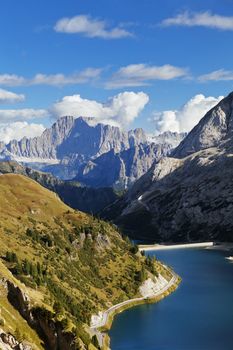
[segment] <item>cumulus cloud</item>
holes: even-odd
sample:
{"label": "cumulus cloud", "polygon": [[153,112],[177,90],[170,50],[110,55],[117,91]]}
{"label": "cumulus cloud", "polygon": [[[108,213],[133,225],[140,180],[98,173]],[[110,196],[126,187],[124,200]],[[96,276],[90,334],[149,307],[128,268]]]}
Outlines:
{"label": "cumulus cloud", "polygon": [[12,122],[14,123],[2,124],[0,122],[0,141],[7,143],[11,140],[16,139],[16,140],[20,140],[24,137],[32,138],[33,137],[40,136],[45,129],[45,128],[42,124],[38,124],[23,122]]}
{"label": "cumulus cloud", "polygon": [[186,103],[178,110],[170,110],[159,112],[155,112],[150,120],[155,124],[157,134],[167,131],[178,132],[189,132],[200,120],[206,113],[218,103],[222,100],[223,96],[215,97],[206,97],[202,94],[198,94],[192,98]]}
{"label": "cumulus cloud", "polygon": [[210,73],[202,75],[197,79],[202,82],[213,81],[229,81],[233,80],[233,71],[228,71],[223,69],[219,69],[219,70],[214,71]]}
{"label": "cumulus cloud", "polygon": [[47,117],[50,113],[46,110],[42,109],[30,109],[26,108],[28,109],[1,109],[0,112],[0,124],[18,121],[24,121],[41,118]]}
{"label": "cumulus cloud", "polygon": [[62,73],[56,74],[51,74],[49,75],[40,73],[31,78],[27,78],[15,75],[5,74],[0,75],[0,85],[9,86],[24,86],[41,85],[60,86],[78,84],[82,84],[90,82],[95,79],[99,77],[103,69],[95,68],[91,68],[91,67],[79,72],[68,75],[60,74]]}
{"label": "cumulus cloud", "polygon": [[127,66],[120,68],[111,78],[106,84],[106,88],[113,88],[132,87],[148,85],[150,81],[157,80],[169,80],[182,77],[187,76],[187,69],[173,66],[168,64],[161,66],[153,66],[146,64],[132,64]]}
{"label": "cumulus cloud", "polygon": [[165,26],[179,26],[196,27],[194,26],[204,27],[223,30],[233,30],[233,16],[223,16],[215,14],[212,14],[212,13],[208,11],[195,13],[191,13],[187,11],[181,13],[174,17],[168,18],[162,21],[162,25]]}
{"label": "cumulus cloud", "polygon": [[9,103],[14,103],[21,102],[25,100],[25,96],[22,94],[18,94],[2,89],[0,89],[0,104]]}
{"label": "cumulus cloud", "polygon": [[80,34],[90,38],[114,39],[124,38],[127,37],[131,37],[133,33],[131,33],[120,26],[111,28],[108,25],[106,21],[93,18],[87,15],[80,15],[70,18],[63,18],[57,21],[54,27],[54,31],[58,32],[70,34]]}
{"label": "cumulus cloud", "polygon": [[51,109],[51,113],[57,117],[60,117],[66,115],[72,115],[77,117],[81,116],[88,117],[94,117],[97,121],[119,126],[126,127],[136,119],[140,113],[144,108],[149,101],[148,95],[142,92],[134,93],[136,92],[123,92],[109,99],[108,99],[106,103],[101,103],[94,100],[84,99],[79,95],[65,96],[62,100],[57,102]]}

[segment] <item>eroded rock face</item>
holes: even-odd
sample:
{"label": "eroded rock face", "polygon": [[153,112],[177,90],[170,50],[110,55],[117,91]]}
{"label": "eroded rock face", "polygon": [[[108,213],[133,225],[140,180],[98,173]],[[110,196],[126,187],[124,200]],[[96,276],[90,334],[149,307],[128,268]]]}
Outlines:
{"label": "eroded rock face", "polygon": [[[59,119],[53,124],[51,128],[45,130],[41,136],[30,139],[24,138],[20,141],[13,140],[5,146],[6,150],[10,152],[11,155],[19,159],[22,158],[28,158],[28,162],[35,160],[40,161],[44,161],[55,160],[60,161],[66,157],[70,158],[75,155],[82,155],[85,160],[85,158],[96,157],[113,149],[116,153],[146,141],[146,135],[142,130],[137,129],[133,131],[127,132],[122,131],[117,127],[101,124],[94,124],[93,119],[91,118],[75,118],[71,116],[66,116]],[[0,144],[0,150],[4,149],[4,144]]]}
{"label": "eroded rock face", "polygon": [[233,116],[233,94],[230,94],[206,115],[177,148],[170,157],[162,159],[154,163],[150,170],[136,182],[123,198],[106,209],[103,213],[103,217],[114,220],[130,235],[134,238],[147,239],[153,241],[167,241],[178,242],[212,240],[233,241],[233,218],[232,214],[233,204],[233,136],[232,132]]}
{"label": "eroded rock face", "polygon": [[165,133],[150,140],[141,127],[134,130],[124,131],[117,127],[96,123],[94,118],[75,118],[71,116],[67,116],[59,119],[55,122],[51,128],[45,130],[41,136],[30,139],[24,138],[19,141],[13,140],[6,145],[0,142],[0,160],[13,160],[24,163],[35,169],[41,170],[51,173],[61,179],[75,179],[95,188],[113,186],[119,189],[123,189],[127,188],[150,168],[154,160],[158,160],[159,157],[165,156],[180,142],[184,135],[175,133]]}
{"label": "eroded rock face", "polygon": [[19,157],[17,158],[42,159],[53,160],[57,159],[57,150],[60,145],[66,140],[74,126],[75,121],[73,117],[67,116],[68,117],[61,118],[55,123],[53,125],[50,129],[46,129],[41,136],[30,139],[28,139],[25,137],[20,141],[12,140],[7,146],[6,144],[6,149],[14,156]]}
{"label": "eroded rock face", "polygon": [[23,292],[20,288],[10,281],[7,281],[8,294],[8,298],[11,303],[16,309],[20,311],[21,315],[29,322],[33,324],[34,320],[31,311],[30,300],[27,294]]}
{"label": "eroded rock face", "polygon": [[230,139],[232,143],[233,122],[233,92],[225,98],[216,106],[210,110],[192,130],[184,140],[180,144],[174,151],[172,154],[172,157],[183,158],[191,154],[199,151],[205,149],[218,146],[229,139]]}
{"label": "eroded rock face", "polygon": [[13,350],[11,349],[18,350],[32,350],[32,348],[30,345],[18,342],[18,341],[12,334],[4,332],[1,328],[0,330],[0,348],[3,350]]}
{"label": "eroded rock face", "polygon": [[[27,294],[23,292],[20,288],[10,281],[7,281],[8,294],[8,298],[11,303],[20,313],[25,319],[32,328],[36,329],[43,339],[45,344],[46,349],[51,350],[75,350],[76,348],[74,340],[75,340],[75,335],[70,332],[64,332],[61,322],[57,322],[53,320],[51,312],[44,309],[38,308],[33,308],[30,304],[30,300]],[[17,346],[12,348],[6,348],[6,350],[12,349],[23,350],[29,350],[31,349],[19,343],[10,335],[4,335],[3,337],[6,341],[8,338],[11,344],[15,341]]]}
{"label": "eroded rock face", "polygon": [[133,183],[148,171],[151,167],[155,160],[157,160],[169,154],[172,148],[170,144],[163,144],[163,145],[151,143],[152,144],[141,144],[127,150],[117,153],[112,150],[95,159],[95,160],[90,161],[80,168],[79,174],[75,179],[89,186],[100,187],[106,186],[118,189],[125,189],[131,187]]}

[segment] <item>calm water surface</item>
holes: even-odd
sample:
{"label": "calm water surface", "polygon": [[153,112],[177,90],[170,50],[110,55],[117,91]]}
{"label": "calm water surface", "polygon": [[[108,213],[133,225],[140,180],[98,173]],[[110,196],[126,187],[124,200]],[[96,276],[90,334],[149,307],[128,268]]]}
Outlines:
{"label": "calm water surface", "polygon": [[224,257],[230,255],[225,252],[214,251],[201,249],[181,249],[179,250],[173,250],[150,252],[150,256],[154,254],[158,258],[174,268],[177,273],[182,277],[182,282],[177,291],[157,304],[151,305],[142,305],[124,312],[116,317],[110,332],[112,350],[226,350],[233,350],[233,263],[228,262]]}

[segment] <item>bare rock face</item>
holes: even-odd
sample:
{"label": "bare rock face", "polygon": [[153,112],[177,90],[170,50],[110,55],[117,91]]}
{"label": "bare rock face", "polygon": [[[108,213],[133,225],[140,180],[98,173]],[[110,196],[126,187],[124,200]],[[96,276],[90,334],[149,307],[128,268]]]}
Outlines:
{"label": "bare rock face", "polygon": [[29,158],[29,162],[32,158],[44,160],[57,160],[57,150],[60,145],[64,142],[70,133],[70,132],[74,125],[75,121],[73,117],[66,116],[68,117],[61,118],[55,123],[53,125],[50,129],[46,129],[41,136],[30,139],[24,138],[20,141],[12,140],[7,146],[6,144],[6,149],[14,156],[18,158]]}
{"label": "bare rock face", "polygon": [[32,350],[32,347],[29,345],[24,343],[18,342],[18,341],[12,334],[4,332],[1,328],[0,331],[0,348],[3,350],[13,350],[11,349],[18,350]]}
{"label": "bare rock face", "polygon": [[233,136],[232,132],[233,118],[233,92],[210,111],[203,118],[174,151],[170,157],[163,158],[153,164],[150,170],[135,183],[125,196],[103,211],[102,217],[113,220],[125,230],[132,238],[145,239],[152,241],[191,242],[207,240],[233,241],[233,218],[232,214],[233,204]]}
{"label": "bare rock face", "polygon": [[163,144],[163,145],[151,143],[152,144],[141,144],[118,153],[116,153],[112,150],[93,160],[88,162],[81,167],[79,173],[76,178],[76,180],[89,186],[98,187],[108,186],[117,189],[125,189],[131,187],[134,182],[147,172],[155,161],[168,154],[172,149],[170,144]]}
{"label": "bare rock face", "polygon": [[[32,327],[38,331],[41,335],[43,339],[45,344],[45,348],[49,350],[75,350],[76,348],[74,340],[75,340],[75,335],[71,332],[66,332],[63,327],[61,322],[53,320],[53,314],[49,311],[39,307],[33,308],[30,304],[30,299],[20,288],[10,281],[7,281],[8,294],[8,298],[11,303],[19,312],[22,316],[28,323]],[[3,349],[8,350],[12,349],[19,350],[31,350],[29,346],[18,342],[15,338],[8,334],[4,334],[2,338],[0,332],[0,336],[6,344],[12,347]]]}
{"label": "bare rock face", "polygon": [[[53,124],[51,128],[45,130],[41,136],[30,139],[24,138],[20,141],[12,140],[5,148],[14,156],[19,158],[28,158],[28,162],[36,160],[45,162],[54,161],[59,161],[66,157],[72,157],[72,155],[83,155],[84,159],[87,157],[96,157],[113,149],[117,152],[130,148],[130,145],[136,145],[146,140],[146,136],[142,130],[136,130],[128,133],[122,131],[117,127],[101,124],[93,124],[93,120],[90,118],[75,118],[71,116],[66,116],[59,119]],[[0,145],[0,150],[3,149],[3,145]]]}
{"label": "bare rock face", "polygon": [[85,184],[96,188],[103,187],[114,187],[121,190],[130,187],[132,183],[148,171],[152,164],[162,156],[166,156],[181,140],[185,136],[175,133],[166,133],[149,140],[143,129],[139,128],[128,132],[124,131],[117,127],[96,123],[94,118],[75,118],[71,116],[67,116],[59,119],[53,124],[51,128],[45,130],[41,136],[30,139],[24,138],[19,141],[13,140],[6,145],[0,142],[0,160],[14,160],[28,165],[33,168],[51,173],[61,179],[66,180],[75,179]]}
{"label": "bare rock face", "polygon": [[232,139],[233,125],[233,92],[225,98],[216,106],[209,111],[193,129],[174,151],[172,155],[173,157],[182,158],[199,151],[207,148],[214,147],[218,146],[229,139],[233,140]]}

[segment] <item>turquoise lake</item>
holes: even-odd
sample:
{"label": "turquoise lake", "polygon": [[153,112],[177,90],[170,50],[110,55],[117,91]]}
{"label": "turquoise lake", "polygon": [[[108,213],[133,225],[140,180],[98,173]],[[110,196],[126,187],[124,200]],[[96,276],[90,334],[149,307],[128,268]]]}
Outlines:
{"label": "turquoise lake", "polygon": [[177,250],[171,250],[151,252],[149,254],[154,255],[168,265],[172,266],[175,271],[183,278],[178,290],[157,304],[139,306],[129,310],[125,311],[117,316],[114,321],[110,333],[112,350],[233,350],[233,264],[224,258],[230,254],[225,252],[202,249],[181,249]]}

